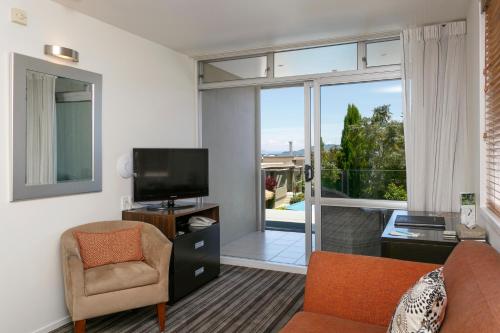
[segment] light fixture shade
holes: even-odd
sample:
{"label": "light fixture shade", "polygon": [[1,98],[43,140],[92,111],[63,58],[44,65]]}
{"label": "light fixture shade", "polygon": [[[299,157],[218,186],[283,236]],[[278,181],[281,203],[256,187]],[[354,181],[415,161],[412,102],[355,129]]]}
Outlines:
{"label": "light fixture shade", "polygon": [[44,53],[47,55],[53,56],[67,60],[70,60],[74,62],[78,62],[79,60],[79,53],[75,50],[69,48],[53,45],[45,45],[44,49]]}

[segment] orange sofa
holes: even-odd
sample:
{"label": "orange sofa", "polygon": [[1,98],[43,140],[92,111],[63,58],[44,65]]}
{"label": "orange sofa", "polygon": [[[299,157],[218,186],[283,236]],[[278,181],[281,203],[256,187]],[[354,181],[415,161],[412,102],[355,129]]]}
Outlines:
{"label": "orange sofa", "polygon": [[[285,333],[299,332],[304,333],[385,333],[400,297],[409,288],[425,273],[439,267],[438,265],[397,260],[393,259],[323,252],[313,252],[307,274],[303,311],[296,314],[280,332]],[[451,254],[444,266],[445,287],[447,292],[448,300],[445,319],[441,328],[440,333],[500,333],[500,254],[486,244],[470,241],[460,243]]]}

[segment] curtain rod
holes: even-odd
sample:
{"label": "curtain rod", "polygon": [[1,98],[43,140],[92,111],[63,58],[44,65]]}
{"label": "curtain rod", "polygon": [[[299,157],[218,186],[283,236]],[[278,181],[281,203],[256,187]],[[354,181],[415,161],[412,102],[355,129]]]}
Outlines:
{"label": "curtain rod", "polygon": [[456,23],[465,22],[467,21],[464,19],[458,19],[456,20],[444,22],[439,22],[431,23],[423,25],[425,27],[438,25],[442,27],[444,27],[452,23]]}

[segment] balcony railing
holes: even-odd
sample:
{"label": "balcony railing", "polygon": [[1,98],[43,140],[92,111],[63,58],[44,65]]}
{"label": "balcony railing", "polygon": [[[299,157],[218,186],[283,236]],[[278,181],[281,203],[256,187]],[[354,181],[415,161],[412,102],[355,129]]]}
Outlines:
{"label": "balcony railing", "polygon": [[387,200],[395,200],[406,201],[406,170],[381,170],[367,169],[355,170],[351,169],[347,170],[335,169],[322,169],[321,175],[322,193],[322,197],[357,198]]}

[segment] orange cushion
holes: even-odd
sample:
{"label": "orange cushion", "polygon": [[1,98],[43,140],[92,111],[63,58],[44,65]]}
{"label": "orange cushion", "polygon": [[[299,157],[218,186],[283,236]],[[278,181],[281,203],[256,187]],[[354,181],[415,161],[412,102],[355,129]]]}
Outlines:
{"label": "orange cushion", "polygon": [[359,322],[344,319],[333,316],[309,312],[300,312],[295,315],[280,332],[281,333],[291,333],[295,332],[300,333],[329,333],[327,332],[336,333],[386,333],[387,329],[386,327]]}
{"label": "orange cushion", "polygon": [[85,269],[110,264],[132,261],[140,261],[144,259],[141,241],[141,230],[142,224],[135,227],[103,233],[97,233],[78,231],[74,231],[73,234],[77,240],[80,248],[80,253],[83,263]]}

